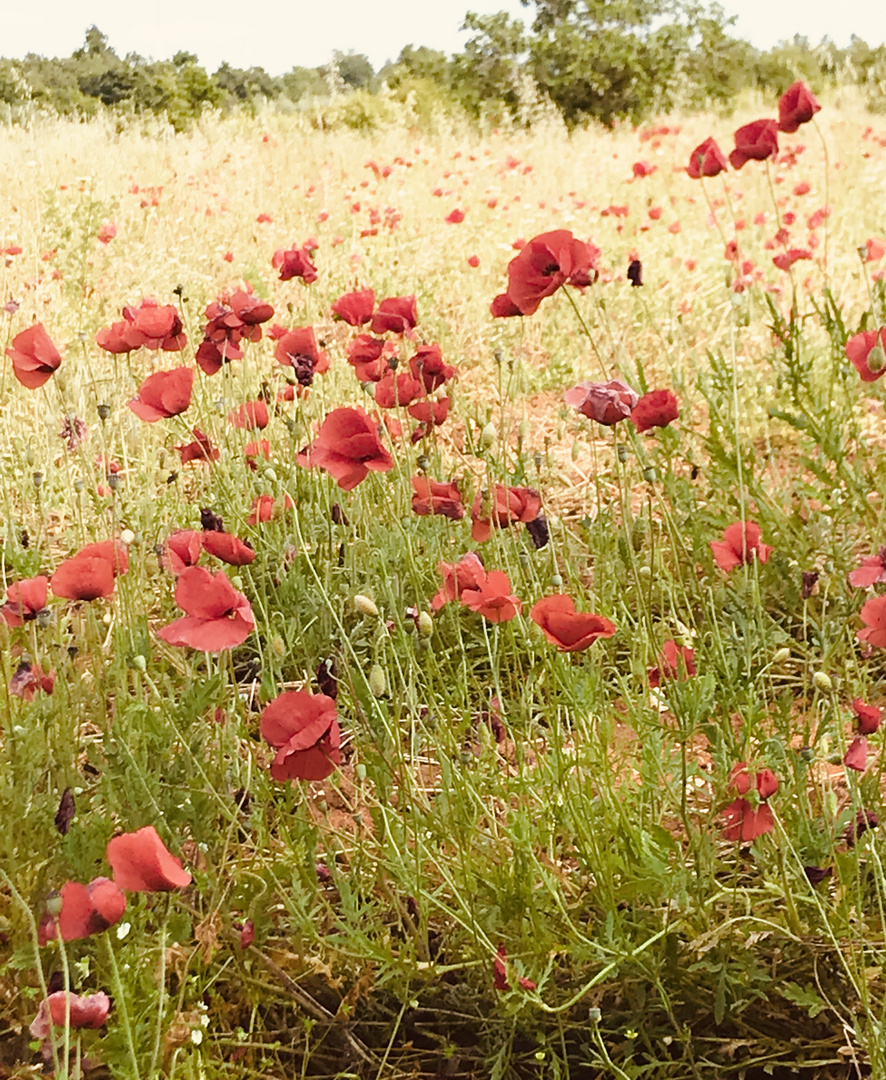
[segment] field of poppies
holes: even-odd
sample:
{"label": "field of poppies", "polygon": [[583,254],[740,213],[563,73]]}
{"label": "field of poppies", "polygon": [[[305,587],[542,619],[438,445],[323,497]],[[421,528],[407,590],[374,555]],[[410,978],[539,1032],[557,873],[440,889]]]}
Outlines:
{"label": "field of poppies", "polygon": [[884,763],[879,732],[886,664],[886,221],[886,123],[843,94],[821,103],[797,83],[778,101],[757,101],[734,117],[666,118],[640,129],[567,131],[543,115],[533,130],[390,129],[381,135],[311,131],[291,115],[206,122],[189,132],[43,120],[5,131],[0,148],[0,256],[3,706],[0,753],[0,1076],[164,1078],[399,1077],[886,1077],[886,871],[883,866]]}

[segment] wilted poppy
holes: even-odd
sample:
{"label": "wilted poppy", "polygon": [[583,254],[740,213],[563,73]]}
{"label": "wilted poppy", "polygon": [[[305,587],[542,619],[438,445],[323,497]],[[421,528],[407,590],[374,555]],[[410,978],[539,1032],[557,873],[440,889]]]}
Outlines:
{"label": "wilted poppy", "polygon": [[9,683],[9,690],[10,694],[31,703],[39,690],[51,696],[54,692],[55,678],[55,668],[45,673],[39,663],[31,663],[23,661],[18,666]]}
{"label": "wilted poppy", "polygon": [[503,528],[518,522],[527,524],[537,518],[541,512],[541,497],[535,489],[524,487],[513,487],[496,484],[490,492],[478,491],[474,499],[471,510],[472,524],[472,537],[475,541],[484,542],[491,538],[493,527]]}
{"label": "wilted poppy", "polygon": [[[255,627],[255,619],[248,599],[233,587],[223,571],[213,575],[202,567],[191,566],[182,571],[177,581],[174,599],[187,614],[157,631],[157,636],[168,644],[186,646],[206,652],[215,652],[242,644]],[[208,534],[204,534],[204,545]]]}
{"label": "wilted poppy", "polygon": [[740,169],[750,160],[764,160],[778,154],[778,126],[776,120],[762,119],[740,127],[734,134],[735,148],[730,154],[729,160],[734,169]]}
{"label": "wilted poppy", "polygon": [[420,516],[441,515],[453,520],[460,520],[464,517],[465,511],[458,485],[453,482],[439,482],[423,476],[414,476],[411,481],[414,491],[412,502],[413,512]]}
{"label": "wilted poppy", "polygon": [[761,542],[761,531],[758,525],[751,521],[733,523],[724,530],[723,541],[711,541],[710,545],[715,561],[720,569],[727,573],[743,564],[749,564],[755,560],[766,564],[774,548]]}
{"label": "wilted poppy", "polygon": [[872,597],[863,606],[860,612],[860,617],[865,624],[865,628],[857,632],[856,636],[858,640],[877,647],[886,648],[886,595]]}
{"label": "wilted poppy", "polygon": [[360,408],[338,408],[329,413],[324,420],[317,436],[307,451],[297,457],[298,462],[309,467],[319,466],[329,473],[343,490],[351,490],[364,480],[370,471],[386,472],[393,468],[393,460],[380,441],[376,424]]}
{"label": "wilted poppy", "polygon": [[449,564],[442,561],[438,563],[438,572],[443,576],[443,583],[440,589],[431,600],[431,607],[437,611],[447,603],[456,600],[460,600],[463,590],[467,588],[476,588],[485,577],[485,569],[478,555],[473,552],[468,552],[456,564]]}
{"label": "wilted poppy", "polygon": [[725,156],[714,139],[710,137],[692,151],[687,169],[687,173],[691,178],[698,179],[702,177],[713,177],[728,169],[728,163]]}
{"label": "wilted poppy", "polygon": [[38,926],[38,944],[42,945],[60,935],[62,940],[66,942],[84,938],[101,932],[118,922],[126,908],[126,899],[118,884],[105,877],[98,877],[86,885],[72,881],[65,882],[60,891],[61,909],[55,919],[49,912],[45,912]]}
{"label": "wilted poppy", "polygon": [[886,327],[878,330],[862,332],[848,339],[845,348],[846,355],[855,367],[863,382],[873,382],[880,378],[886,370]]}
{"label": "wilted poppy", "polygon": [[38,323],[17,334],[5,352],[12,360],[14,376],[25,388],[34,389],[45,384],[61,364],[62,358],[46,331],[42,323]]}
{"label": "wilted poppy", "polygon": [[129,403],[129,408],[144,421],[153,422],[178,415],[189,409],[195,373],[193,369],[184,367],[168,371],[160,371],[146,378],[141,385],[136,396]]}
{"label": "wilted poppy", "polygon": [[115,883],[119,888],[132,892],[144,892],[167,891],[187,886],[192,880],[191,875],[182,868],[181,860],[171,854],[153,826],[149,825],[132,832],[117,835],[108,842],[106,849],[106,858],[112,869]]}
{"label": "wilted poppy", "polygon": [[0,615],[9,627],[21,627],[23,623],[33,621],[46,606],[49,579],[45,576],[39,575],[33,578],[24,579],[9,586],[7,590],[6,601],[0,609]]}
{"label": "wilted poppy", "polygon": [[821,110],[821,106],[804,81],[798,80],[787,89],[779,100],[779,118],[778,127],[781,132],[788,133],[795,133],[800,125],[811,120],[815,113]]}
{"label": "wilted poppy", "polygon": [[679,417],[679,406],[675,395],[669,389],[651,391],[640,397],[630,414],[630,419],[640,434],[654,427],[665,427]]}
{"label": "wilted poppy", "polygon": [[337,717],[335,700],[323,694],[314,694],[302,690],[283,693],[268,704],[262,713],[260,727],[263,738],[278,751],[271,765],[271,776],[277,780],[321,780],[329,776],[341,762],[340,748],[341,738]]}
{"label": "wilted poppy", "polygon": [[478,579],[475,583],[461,590],[461,604],[480,614],[489,621],[495,623],[507,622],[514,618],[522,609],[522,601],[511,593],[511,585],[507,574],[502,571],[490,571]]}
{"label": "wilted poppy", "polygon": [[648,685],[652,688],[658,688],[664,680],[681,680],[695,676],[697,672],[694,663],[694,652],[691,648],[684,646],[678,646],[674,640],[669,639],[664,642],[661,653],[657,656],[657,666],[648,671]]}
{"label": "wilted poppy", "polygon": [[182,465],[192,461],[199,461],[210,463],[220,459],[220,451],[212,443],[208,436],[199,429],[195,427],[191,432],[195,437],[191,443],[178,445],[174,448],[178,451]]}
{"label": "wilted poppy", "polygon": [[29,1026],[30,1033],[34,1039],[47,1040],[50,1036],[51,1028],[69,1026],[73,1029],[99,1029],[105,1024],[111,1008],[111,1000],[104,991],[85,996],[62,990],[54,992],[42,1001],[36,1017]]}
{"label": "wilted poppy", "polygon": [[547,640],[561,651],[567,652],[582,651],[588,648],[599,638],[608,638],[614,635],[617,628],[609,619],[595,614],[576,611],[573,598],[564,594],[555,594],[541,599],[530,609],[530,618],[539,626]]}
{"label": "wilted poppy", "polygon": [[375,307],[375,298],[374,291],[370,288],[356,291],[341,296],[332,306],[333,315],[354,327],[364,325],[370,321]]}
{"label": "wilted poppy", "polygon": [[551,295],[566,283],[579,287],[590,285],[596,276],[596,265],[601,252],[594,245],[579,240],[567,229],[548,232],[532,238],[509,264],[507,298],[524,315],[533,315],[544,298]]}
{"label": "wilted poppy", "polygon": [[621,380],[611,380],[607,383],[593,382],[584,382],[566,391],[564,395],[564,402],[587,417],[607,426],[611,426],[630,416],[639,401],[639,395]]}

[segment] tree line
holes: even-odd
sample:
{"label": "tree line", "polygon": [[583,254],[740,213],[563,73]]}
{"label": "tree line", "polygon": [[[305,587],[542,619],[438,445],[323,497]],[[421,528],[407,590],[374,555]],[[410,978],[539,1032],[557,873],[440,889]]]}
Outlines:
{"label": "tree line", "polygon": [[733,22],[716,3],[705,5],[695,0],[520,0],[535,13],[529,26],[503,12],[491,15],[466,14],[463,27],[473,33],[462,52],[451,55],[428,47],[409,45],[377,72],[364,54],[335,52],[328,63],[312,68],[295,66],[284,75],[271,76],[261,67],[238,68],[226,63],[210,74],[192,52],[178,51],[170,60],[151,60],[133,52],[121,57],[95,25],[86,30],[84,45],[69,57],[49,59],[31,52],[22,60],[0,59],[0,111],[5,104],[8,120],[23,120],[38,111],[91,117],[105,108],[129,115],[155,114],[166,118],[177,129],[185,128],[208,109],[253,111],[269,102],[282,108],[301,109],[350,97],[349,107],[338,111],[337,118],[353,127],[371,127],[386,115],[378,100],[408,101],[420,113],[436,108],[461,112],[477,119],[529,121],[537,104],[550,101],[570,126],[591,118],[609,125],[622,118],[634,121],[675,108],[728,107],[743,90],[757,89],[771,96],[801,77],[817,92],[834,85],[858,84],[873,109],[886,112],[886,45],[870,45],[857,36],[843,49],[826,39],[814,46],[802,35],[764,51],[733,35]]}

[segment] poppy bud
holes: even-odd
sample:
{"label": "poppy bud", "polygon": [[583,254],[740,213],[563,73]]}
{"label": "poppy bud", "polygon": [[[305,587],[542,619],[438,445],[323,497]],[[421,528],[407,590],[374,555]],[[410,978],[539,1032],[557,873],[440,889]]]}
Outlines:
{"label": "poppy bud", "polygon": [[558,573],[553,575],[552,574],[551,582],[552,586],[556,588],[560,588],[563,584],[563,577]]}
{"label": "poppy bud", "polygon": [[136,654],[131,659],[130,663],[131,667],[142,672],[146,672],[146,658],[140,654]]}
{"label": "poppy bud", "polygon": [[370,671],[368,680],[370,689],[374,697],[379,698],[384,696],[386,692],[386,677],[384,669],[377,663],[372,665]]}
{"label": "poppy bud", "polygon": [[779,665],[788,659],[791,655],[791,651],[789,647],[785,646],[777,650],[773,656],[771,662],[774,665]]}
{"label": "poppy bud", "polygon": [[813,676],[813,684],[817,690],[823,693],[830,693],[833,689],[832,679],[823,671],[816,671]]}
{"label": "poppy bud", "polygon": [[427,611],[422,611],[419,616],[418,623],[419,634],[424,637],[429,637],[433,634],[434,626],[432,617]]}
{"label": "poppy bud", "polygon": [[63,903],[63,899],[58,892],[54,891],[47,897],[46,904],[46,910],[53,919],[57,919],[61,914]]}
{"label": "poppy bud", "polygon": [[120,535],[121,542],[128,547],[132,545],[136,538],[135,533],[130,529],[123,529]]}
{"label": "poppy bud", "polygon": [[365,764],[361,762],[356,765],[355,770],[356,778],[361,782],[366,781],[367,769]]}
{"label": "poppy bud", "polygon": [[281,658],[285,655],[285,645],[283,639],[277,634],[270,642],[272,649],[277,656]]}
{"label": "poppy bud", "polygon": [[491,421],[482,428],[480,435],[480,441],[482,449],[489,449],[495,444],[497,437],[497,433],[494,425]]}
{"label": "poppy bud", "polygon": [[867,365],[872,373],[878,373],[882,371],[886,368],[886,353],[881,345],[877,344],[869,352],[867,358]]}
{"label": "poppy bud", "polygon": [[358,594],[353,597],[354,606],[358,613],[369,616],[379,616],[379,610],[375,603],[368,597],[364,595]]}

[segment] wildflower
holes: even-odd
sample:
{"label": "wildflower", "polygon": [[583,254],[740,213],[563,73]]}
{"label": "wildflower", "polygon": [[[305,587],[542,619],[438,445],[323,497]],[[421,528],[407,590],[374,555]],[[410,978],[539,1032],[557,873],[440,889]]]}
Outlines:
{"label": "wildflower", "polygon": [[340,746],[341,737],[334,700],[330,697],[302,690],[282,693],[268,704],[261,714],[261,736],[278,751],[271,765],[271,775],[276,780],[321,780],[329,776],[341,762]]}
{"label": "wildflower", "polygon": [[408,371],[399,373],[389,370],[375,385],[375,402],[381,408],[394,408],[400,406],[407,406],[425,395],[425,388],[422,382],[417,379]]}
{"label": "wildflower", "polygon": [[317,268],[312,262],[313,249],[304,246],[300,248],[295,246],[289,249],[278,249],[274,254],[271,261],[273,266],[280,271],[279,277],[282,282],[296,278],[301,278],[305,284],[311,284],[318,278]]}
{"label": "wildflower", "polygon": [[784,133],[795,133],[800,125],[809,121],[822,108],[804,81],[798,80],[787,89],[779,100],[779,115],[778,130]]}
{"label": "wildflower", "polygon": [[[250,514],[247,519],[247,524],[251,526],[270,521],[281,508],[272,495],[260,495],[252,502]],[[282,509],[289,509],[295,506],[290,496],[286,495],[282,503]]]}
{"label": "wildflower", "polygon": [[752,521],[743,522],[739,521],[729,526],[724,530],[723,541],[711,541],[710,545],[715,561],[720,569],[728,573],[739,565],[751,563],[754,559],[766,564],[774,548],[761,542],[761,529]]}
{"label": "wildflower", "polygon": [[209,437],[198,428],[194,428],[191,433],[196,437],[191,443],[175,446],[183,465],[195,460],[208,463],[219,460],[220,452],[218,448],[214,447]]}
{"label": "wildflower", "polygon": [[854,698],[852,705],[857,721],[857,731],[859,735],[869,735],[874,734],[878,731],[881,721],[881,711],[879,707],[866,704],[861,698]]}
{"label": "wildflower", "polygon": [[228,413],[228,423],[235,427],[247,429],[264,429],[269,424],[269,414],[266,402],[261,399],[249,401]]}
{"label": "wildflower", "polygon": [[238,566],[248,565],[254,561],[256,553],[252,546],[247,542],[227,532],[215,530],[204,531],[202,538],[203,549],[211,555],[231,565]]}
{"label": "wildflower", "polygon": [[[499,943],[493,963],[494,981],[494,989],[501,991],[508,991],[512,989],[507,975],[507,950],[504,943]],[[536,982],[525,977],[518,977],[518,986],[524,990],[534,990],[537,986]]]}
{"label": "wildflower", "polygon": [[42,323],[38,323],[16,335],[6,353],[12,361],[15,377],[26,388],[35,389],[45,384],[61,364],[62,358],[46,331]]}
{"label": "wildflower", "polygon": [[773,257],[772,261],[776,268],[786,271],[798,261],[812,259],[812,253],[807,249],[792,248]]}
{"label": "wildflower", "polygon": [[664,642],[662,649],[657,658],[657,666],[648,671],[648,685],[652,688],[658,688],[663,681],[670,680],[681,681],[688,678],[694,677],[697,673],[694,663],[694,652],[691,648],[684,646],[678,646],[674,640],[669,639]]}
{"label": "wildflower", "polygon": [[414,378],[422,382],[427,393],[432,393],[457,374],[456,368],[444,362],[439,344],[421,345],[410,360],[410,369]]}
{"label": "wildflower", "polygon": [[62,428],[58,436],[65,441],[67,451],[72,454],[85,442],[89,435],[89,430],[85,422],[77,414],[69,413],[62,417]]}
{"label": "wildflower", "polygon": [[370,328],[373,334],[388,332],[402,334],[414,328],[417,322],[416,297],[413,295],[388,298],[381,301],[371,321]]}
{"label": "wildflower", "polygon": [[592,613],[576,612],[573,598],[564,594],[554,594],[537,601],[530,611],[530,618],[539,626],[547,640],[561,651],[566,652],[582,651],[588,648],[599,638],[608,638],[614,635],[617,628],[609,619]]}
{"label": "wildflower", "polygon": [[354,327],[363,325],[370,322],[375,306],[375,295],[373,289],[368,289],[356,291],[341,296],[332,306],[332,315]]}
{"label": "wildflower", "polygon": [[189,409],[195,373],[193,369],[181,367],[170,371],[160,371],[146,378],[141,385],[136,396],[129,403],[129,408],[144,421],[153,422],[178,415]]}
{"label": "wildflower", "polygon": [[195,530],[182,529],[174,532],[166,539],[160,558],[161,566],[173,574],[177,576],[190,566],[197,565],[202,549],[203,534]]}
{"label": "wildflower", "polygon": [[849,823],[844,833],[845,842],[849,848],[853,848],[866,831],[878,827],[879,823],[879,818],[877,814],[860,808],[853,821]]}
{"label": "wildflower", "polygon": [[843,763],[845,767],[852,769],[861,773],[865,772],[867,761],[868,745],[867,738],[861,735],[856,735],[846,752],[843,759]]}
{"label": "wildflower", "polygon": [[[778,781],[773,772],[767,768],[757,773],[750,773],[747,764],[743,762],[735,765],[730,774],[729,785],[738,792],[738,797],[723,810],[728,822],[722,833],[725,839],[749,842],[759,836],[769,832],[774,828],[774,820],[772,812],[766,800],[778,790]],[[743,797],[750,791],[751,787],[755,787],[760,801],[756,806]]]}
{"label": "wildflower", "polygon": [[855,367],[862,381],[867,382],[873,382],[880,378],[886,371],[886,327],[877,330],[863,332],[855,335],[848,340],[845,347],[846,355]]}
{"label": "wildflower", "polygon": [[100,243],[107,245],[110,241],[116,237],[117,233],[117,227],[116,223],[109,221],[101,225],[97,234],[97,238]]}
{"label": "wildflower", "polygon": [[472,524],[472,537],[475,541],[484,542],[491,537],[493,527],[504,528],[515,522],[528,523],[536,519],[541,512],[541,498],[535,489],[524,487],[508,487],[498,484],[488,493],[479,490],[474,499],[471,510]]}
{"label": "wildflower", "polygon": [[206,652],[215,652],[242,644],[256,626],[254,616],[247,597],[235,589],[223,571],[213,575],[201,567],[192,566],[184,569],[178,578],[175,593],[176,603],[185,611],[185,615],[157,631],[157,636],[168,644],[188,646]]}
{"label": "wildflower", "polygon": [[596,266],[601,252],[592,244],[580,241],[568,230],[555,230],[540,235],[529,241],[509,264],[507,298],[524,316],[534,314],[543,299],[551,295],[567,283],[577,287],[589,286],[596,277]]}
{"label": "wildflower", "polygon": [[31,702],[40,689],[48,695],[53,695],[55,682],[55,668],[48,673],[44,673],[39,663],[31,664],[27,662],[21,662],[9,683],[9,693],[27,702]]}
{"label": "wildflower", "polygon": [[762,119],[740,127],[734,134],[735,148],[730,154],[729,161],[733,168],[740,169],[750,160],[764,160],[778,154],[778,126],[775,120]]}
{"label": "wildflower", "polygon": [[275,357],[280,364],[291,366],[300,386],[312,385],[314,375],[325,373],[329,367],[329,355],[318,347],[314,327],[302,327],[290,330],[278,339],[275,351]]}
{"label": "wildflower", "polygon": [[102,349],[113,354],[132,352],[142,347],[169,352],[181,351],[187,342],[180,316],[174,305],[161,305],[151,298],[144,298],[138,307],[123,307],[123,320],[96,332],[95,341]]}
{"label": "wildflower", "polygon": [[33,578],[25,579],[8,586],[5,604],[0,609],[0,615],[9,627],[20,627],[24,623],[33,621],[46,606],[49,579],[45,576],[39,575]]}
{"label": "wildflower", "polygon": [[192,877],[182,866],[181,860],[171,854],[154,827],[149,824],[133,832],[119,834],[109,841],[106,848],[106,858],[112,869],[115,883],[119,888],[132,892],[170,891],[190,884]]}
{"label": "wildflower", "polygon": [[864,557],[856,570],[852,571],[848,574],[848,583],[856,588],[866,588],[876,584],[886,582],[886,546],[881,546],[875,555]]}
{"label": "wildflower", "polygon": [[692,151],[687,169],[687,173],[691,178],[698,179],[702,177],[713,177],[727,170],[728,162],[715,140],[711,136]]}
{"label": "wildflower", "polygon": [[870,237],[858,251],[865,262],[877,261],[886,255],[886,243],[881,239]]}
{"label": "wildflower", "polygon": [[457,484],[453,482],[438,482],[422,476],[414,476],[411,481],[414,491],[412,499],[412,511],[420,516],[433,515],[441,515],[453,520],[461,520],[465,513],[461,493]]}
{"label": "wildflower", "polygon": [[508,576],[502,571],[491,571],[482,575],[474,584],[462,589],[460,598],[463,605],[480,614],[489,621],[495,623],[507,622],[514,618],[522,609],[522,601],[510,592],[511,586]]}
{"label": "wildflower", "polygon": [[54,992],[42,1001],[36,1017],[28,1027],[33,1038],[43,1040],[49,1039],[52,1026],[62,1027],[69,1026],[73,1029],[100,1029],[106,1021],[111,1007],[111,1000],[105,992],[101,991],[91,995],[82,996],[63,990]]}
{"label": "wildflower", "polygon": [[495,318],[521,317],[524,313],[514,302],[507,293],[503,293],[496,296],[490,303],[490,313]]}
{"label": "wildflower", "polygon": [[360,408],[340,408],[332,411],[326,416],[314,441],[296,460],[308,467],[319,466],[328,472],[343,490],[351,490],[364,480],[370,471],[386,472],[393,468],[393,459],[381,444],[375,423]]}
{"label": "wildflower", "polygon": [[438,572],[443,576],[443,583],[440,589],[431,600],[431,607],[436,611],[450,601],[460,600],[464,589],[469,588],[476,588],[485,576],[485,570],[482,562],[475,552],[467,552],[458,563],[450,564],[441,561],[438,565]]}
{"label": "wildflower", "polygon": [[886,648],[886,595],[870,598],[861,608],[860,616],[865,625],[865,629],[859,630],[856,635],[858,640],[880,648]]}
{"label": "wildflower", "polygon": [[87,601],[112,595],[114,590],[114,580],[118,574],[125,574],[128,569],[128,554],[124,545],[118,541],[108,541],[84,546],[75,556],[62,562],[50,580],[50,587],[56,596],[74,600]]}
{"label": "wildflower", "polygon": [[383,339],[375,338],[367,334],[361,334],[356,336],[350,344],[348,350],[347,361],[355,368],[355,375],[361,383],[380,381],[383,376],[389,369],[384,357],[387,342]]}
{"label": "wildflower", "polygon": [[649,392],[641,397],[630,413],[630,418],[638,432],[642,433],[654,427],[665,427],[679,417],[679,408],[677,400],[672,391],[666,389]]}
{"label": "wildflower", "polygon": [[119,921],[126,907],[126,899],[118,884],[105,877],[97,877],[86,885],[73,881],[66,882],[60,890],[61,908],[55,918],[49,912],[45,912],[38,926],[38,944],[42,945],[60,935],[63,942],[81,939],[102,932]]}
{"label": "wildflower", "polygon": [[612,380],[606,383],[592,382],[584,382],[566,391],[563,398],[566,404],[576,409],[585,416],[607,426],[611,426],[628,417],[639,402],[639,395],[621,380]]}

